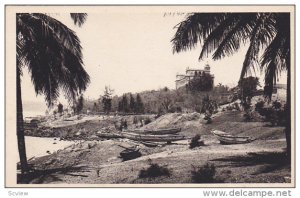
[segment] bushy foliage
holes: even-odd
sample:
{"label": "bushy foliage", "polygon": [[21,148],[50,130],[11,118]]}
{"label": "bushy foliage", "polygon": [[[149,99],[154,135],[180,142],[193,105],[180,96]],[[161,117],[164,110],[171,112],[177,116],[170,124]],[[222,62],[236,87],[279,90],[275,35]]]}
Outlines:
{"label": "bushy foliage", "polygon": [[192,181],[195,183],[215,183],[216,181],[215,176],[216,172],[216,168],[215,168],[214,164],[206,163],[205,165],[198,167],[196,167],[192,165],[192,172],[191,170],[192,177]]}
{"label": "bushy foliage", "polygon": [[109,113],[111,110],[112,104],[112,100],[113,90],[107,86],[105,86],[104,95],[103,93],[102,99],[103,109],[106,114],[110,114]]}
{"label": "bushy foliage", "polygon": [[140,170],[139,174],[139,178],[152,178],[162,176],[168,176],[168,178],[171,174],[171,171],[165,166],[161,166],[155,163],[152,163],[150,159],[149,165],[151,165],[146,169],[144,169]]}
{"label": "bushy foliage", "polygon": [[203,119],[207,120],[207,123],[211,123],[212,122],[211,117],[213,113],[217,110],[218,106],[216,102],[216,101],[210,99],[210,98],[207,94],[207,96],[203,98],[202,102],[202,106],[200,112],[200,113],[204,113],[205,114],[205,118]]}
{"label": "bushy foliage", "polygon": [[63,112],[63,106],[60,102],[57,107],[57,112],[60,114],[64,113]]}
{"label": "bushy foliage", "polygon": [[141,94],[137,94],[136,98],[135,111],[137,113],[144,113],[145,109],[144,108],[144,104],[140,95]]}
{"label": "bushy foliage", "polygon": [[218,85],[214,87],[214,91],[218,92],[219,93],[227,93],[229,91],[229,87],[225,85],[224,85],[221,83],[218,84]]}
{"label": "bushy foliage", "polygon": [[82,112],[84,104],[84,99],[83,95],[79,95],[81,96],[74,102],[73,109],[75,113],[80,114]]}
{"label": "bushy foliage", "polygon": [[196,135],[192,138],[190,143],[189,144],[189,148],[193,149],[193,148],[201,146],[205,145],[204,144],[203,140],[202,142],[201,140],[201,136],[198,134]]}
{"label": "bushy foliage", "polygon": [[264,108],[265,102],[264,101],[260,101],[256,103],[255,106],[255,110],[260,113],[263,111],[263,106]]}
{"label": "bushy foliage", "polygon": [[123,112],[128,113],[129,111],[129,106],[127,96],[124,94],[118,104],[118,110],[119,112]]}
{"label": "bushy foliage", "polygon": [[270,122],[272,126],[285,126],[287,121],[287,110],[285,105],[283,106],[280,102],[276,100],[271,103],[271,105],[266,105],[264,101],[261,101],[257,103],[256,102],[255,109],[260,115],[265,117],[265,121]]}
{"label": "bushy foliage", "polygon": [[245,120],[245,121],[249,121],[253,119],[253,117],[251,109],[251,100],[257,90],[257,86],[261,86],[259,84],[259,79],[256,77],[249,76],[251,77],[244,78],[240,80],[238,85],[239,87],[239,94],[238,92],[239,97],[241,100],[241,105],[242,105],[245,112],[244,116]]}
{"label": "bushy foliage", "polygon": [[97,112],[98,110],[98,106],[96,102],[95,101],[92,109],[93,112]]}
{"label": "bushy foliage", "polygon": [[119,101],[118,104],[118,112],[129,113],[137,113],[139,114],[144,113],[144,105],[141,97],[138,93],[136,96],[136,99],[134,99],[134,97],[130,92],[129,97],[129,103],[128,100],[127,96],[125,93]]}
{"label": "bushy foliage", "polygon": [[[228,95],[232,94],[232,91],[224,89],[226,92],[222,93],[218,90],[214,90],[207,92],[193,92],[187,91],[185,87],[182,87],[176,90],[162,88],[164,89],[156,90],[146,91],[135,94],[131,94],[135,102],[135,107],[132,111],[133,104],[132,102],[130,106],[130,93],[125,94],[121,96],[113,96],[111,102],[111,112],[129,113],[142,114],[146,113],[157,114],[162,115],[166,113],[183,112],[191,112],[195,111],[199,112],[201,111],[202,103],[203,98],[208,94],[209,94],[211,100],[213,100],[218,104],[226,104],[232,101]],[[104,110],[101,99],[97,101],[97,106],[95,109],[94,107],[95,100],[84,100],[84,110],[88,108],[93,110],[93,112],[104,112]]]}
{"label": "bushy foliage", "polygon": [[256,77],[255,77],[249,76],[251,77],[247,77],[240,80],[238,84],[239,88],[239,95],[242,100],[246,100],[247,97],[251,97],[252,98],[257,90],[257,87],[260,86],[259,81],[260,80]]}
{"label": "bushy foliage", "polygon": [[200,73],[202,74],[195,73],[195,75],[190,81],[187,85],[187,89],[192,92],[210,91],[213,89],[213,78],[210,74],[202,72],[204,73]]}
{"label": "bushy foliage", "polygon": [[115,124],[115,128],[120,131],[125,130],[126,130],[128,126],[127,121],[126,119],[121,119],[120,124],[116,123]]}

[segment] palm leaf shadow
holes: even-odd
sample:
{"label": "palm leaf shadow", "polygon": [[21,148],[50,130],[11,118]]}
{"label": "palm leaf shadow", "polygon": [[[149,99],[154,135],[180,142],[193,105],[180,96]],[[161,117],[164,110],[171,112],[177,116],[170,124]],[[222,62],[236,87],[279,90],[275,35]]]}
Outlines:
{"label": "palm leaf shadow", "polygon": [[91,172],[85,168],[87,167],[85,166],[66,166],[68,167],[64,167],[49,169],[34,169],[30,172],[24,175],[20,174],[17,175],[17,183],[20,184],[26,184],[33,183],[37,184],[53,182],[59,182],[63,180],[59,177],[65,175],[67,175],[77,177],[87,177],[89,176],[82,174],[78,174],[80,173]]}
{"label": "palm leaf shadow", "polygon": [[267,173],[282,169],[282,168],[290,166],[290,162],[287,157],[286,152],[261,152],[259,153],[249,153],[245,156],[246,155],[238,156],[230,156],[228,157],[215,159],[209,161],[216,161],[228,163],[220,166],[228,167],[228,165],[231,167],[240,167],[251,166],[264,165],[259,169],[251,175],[256,175],[262,173]]}

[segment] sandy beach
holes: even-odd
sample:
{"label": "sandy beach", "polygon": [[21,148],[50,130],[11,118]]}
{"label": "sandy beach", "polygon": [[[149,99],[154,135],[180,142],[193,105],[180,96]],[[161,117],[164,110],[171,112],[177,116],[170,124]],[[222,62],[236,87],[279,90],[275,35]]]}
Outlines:
{"label": "sandy beach", "polygon": [[[87,117],[78,122],[64,121],[68,124],[63,127],[63,121],[47,122],[42,125],[60,126],[55,129],[56,138],[61,138],[64,131],[68,131],[70,139],[77,139],[76,143],[60,141],[59,148],[66,145],[66,148],[45,156],[35,158],[29,161],[39,172],[29,179],[29,183],[81,183],[99,184],[104,183],[108,184],[127,183],[192,183],[191,174],[192,167],[202,166],[207,163],[212,164],[216,167],[216,178],[223,183],[283,183],[290,182],[290,165],[286,159],[284,152],[286,145],[284,136],[283,127],[272,127],[263,122],[244,122],[240,111],[229,111],[216,114],[212,124],[203,124],[201,115],[196,113],[186,114],[166,114],[146,125],[142,128],[166,127],[174,126],[183,128],[180,134],[187,136],[186,140],[183,140],[169,144],[161,144],[155,147],[148,147],[140,142],[122,138],[104,139],[94,139],[97,131],[109,128],[115,120],[121,118],[113,117],[100,117],[95,116]],[[256,140],[246,144],[222,145],[209,131],[213,129],[219,129],[235,135],[245,135],[250,136]],[[156,178],[139,178],[139,172],[148,167],[150,162],[167,168],[172,173],[168,176],[163,176]],[[127,148],[136,147],[139,146],[142,156],[132,160],[124,161],[120,158],[120,152]],[[193,149],[189,148],[190,139],[197,134],[201,135],[204,145]],[[53,137],[46,140],[51,142],[55,142]],[[130,122],[132,116],[124,117]],[[36,135],[42,135],[39,131]],[[80,128],[81,134],[77,133]],[[83,139],[79,143],[78,139]],[[42,172],[47,169],[47,173]]]}

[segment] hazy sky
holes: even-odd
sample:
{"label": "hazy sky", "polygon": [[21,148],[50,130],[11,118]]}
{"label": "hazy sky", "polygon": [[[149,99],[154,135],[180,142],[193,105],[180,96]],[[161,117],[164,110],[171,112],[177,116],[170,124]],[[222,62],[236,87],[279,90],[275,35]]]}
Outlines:
{"label": "hazy sky", "polygon": [[[221,83],[231,86],[236,85],[239,77],[246,48],[242,48],[239,52],[230,57],[217,61],[213,61],[209,58],[200,62],[197,60],[200,52],[200,46],[195,50],[184,52],[177,54],[172,54],[172,46],[170,42],[176,31],[173,27],[184,19],[184,15],[164,16],[164,12],[150,12],[146,13],[140,12],[115,12],[108,10],[106,12],[96,13],[88,13],[88,17],[86,23],[80,28],[74,25],[68,14],[51,14],[76,32],[80,39],[83,49],[83,53],[85,68],[91,77],[91,82],[84,95],[90,98],[98,98],[103,92],[105,85],[109,85],[118,95],[128,92],[137,92],[141,91],[161,88],[166,86],[173,89],[175,88],[176,73],[184,73],[187,67],[194,68],[202,68],[207,61],[211,66],[211,71],[215,76],[215,84]],[[25,71],[22,80],[23,101],[43,101],[43,96],[36,97],[27,71]]]}

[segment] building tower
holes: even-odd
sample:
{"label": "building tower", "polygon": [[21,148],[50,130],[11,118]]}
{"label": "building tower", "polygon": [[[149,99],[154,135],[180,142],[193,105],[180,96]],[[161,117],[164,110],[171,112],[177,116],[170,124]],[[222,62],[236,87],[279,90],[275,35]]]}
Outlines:
{"label": "building tower", "polygon": [[206,73],[210,73],[210,66],[207,62],[204,68],[204,72]]}

